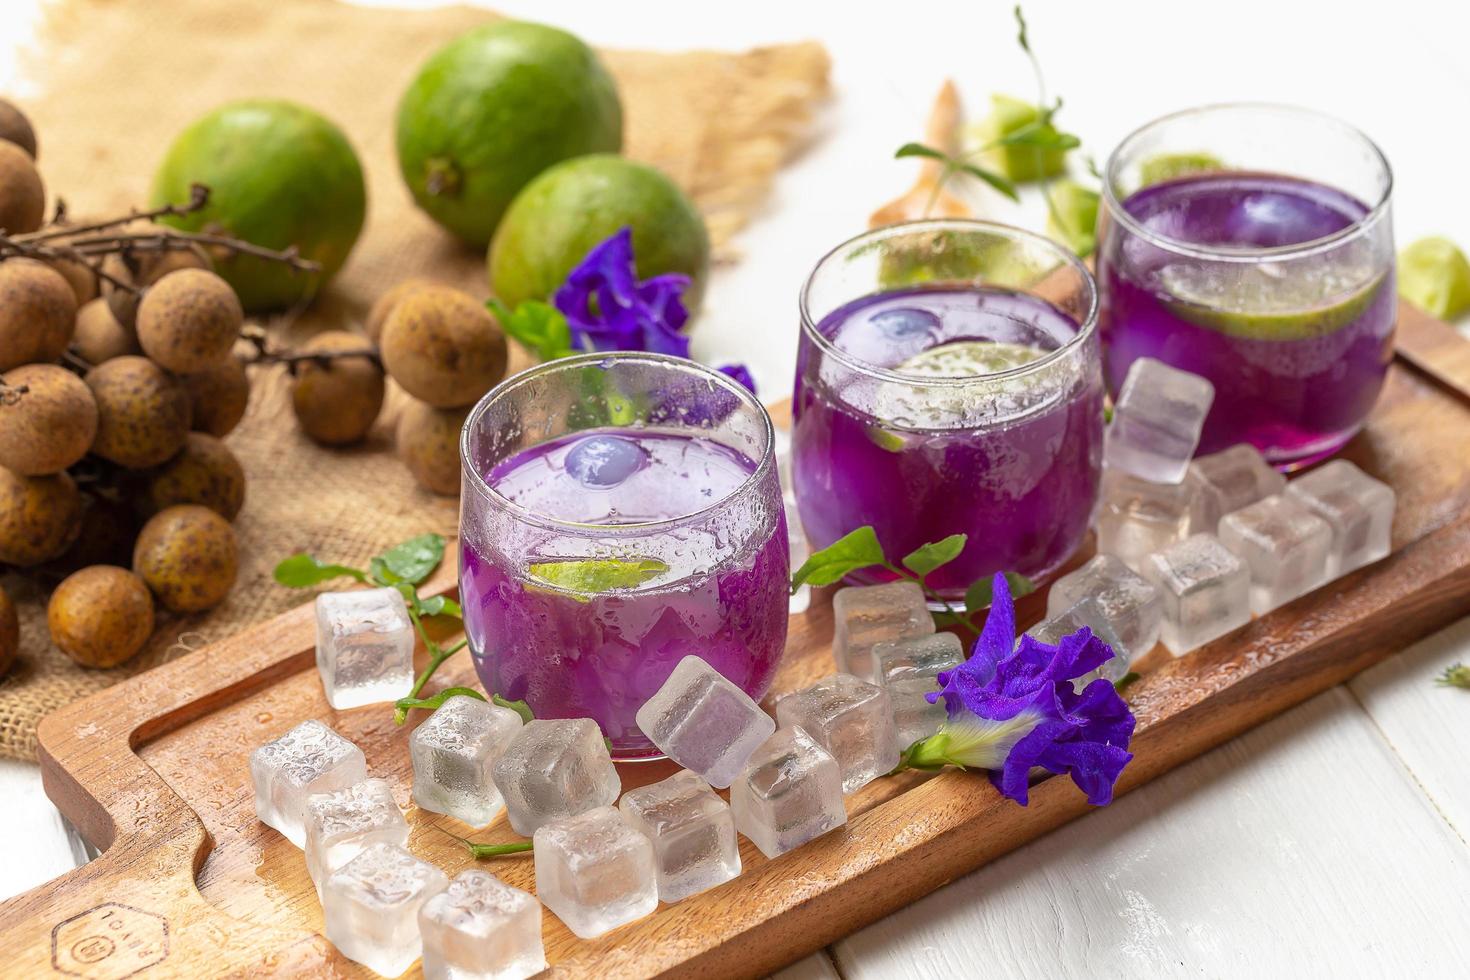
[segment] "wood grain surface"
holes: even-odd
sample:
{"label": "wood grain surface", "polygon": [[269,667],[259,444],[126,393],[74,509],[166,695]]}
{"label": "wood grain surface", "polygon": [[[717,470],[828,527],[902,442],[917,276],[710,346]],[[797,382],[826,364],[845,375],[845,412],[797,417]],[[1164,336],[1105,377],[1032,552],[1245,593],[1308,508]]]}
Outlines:
{"label": "wood grain surface", "polygon": [[[335,713],[326,705],[313,666],[314,625],[309,605],[56,712],[42,724],[41,759],[47,794],[104,854],[94,862],[0,905],[0,958],[19,976],[60,970],[87,977],[123,977],[157,964],[161,975],[211,976],[301,970],[316,975],[366,976],[320,938],[320,912],[299,851],[255,820],[246,765],[248,751],[308,717],[319,717],[362,746],[374,774],[390,780],[400,804],[409,805],[408,726],[396,728],[386,705]],[[1413,355],[1395,364],[1374,417],[1346,454],[1399,490],[1394,554],[1182,658],[1149,657],[1157,666],[1127,691],[1139,719],[1134,759],[1118,788],[1122,794],[1370,666],[1464,613],[1470,596],[1470,455],[1462,450],[1470,431],[1470,346],[1414,310],[1403,309],[1401,342]],[[1027,809],[1004,800],[974,774],[881,779],[849,799],[849,827],[771,862],[742,840],[743,876],[594,941],[576,940],[549,911],[544,917],[548,956],[555,975],[611,977],[663,975],[749,976],[790,963],[1088,811],[1079,791],[1062,779],[1036,785]],[[829,597],[819,593],[807,614],[793,618],[788,651],[773,692],[789,691],[831,672]],[[471,860],[445,832],[466,833],[453,819],[409,808],[410,848],[453,875]],[[664,777],[672,768],[667,763],[621,766],[625,788]],[[492,869],[515,885],[533,888],[529,859],[495,861]],[[460,657],[435,685],[471,681],[469,659]],[[474,839],[511,840],[503,820]],[[1040,595],[1022,604],[1023,621],[1039,616]],[[432,587],[452,589],[453,569],[445,568]]]}

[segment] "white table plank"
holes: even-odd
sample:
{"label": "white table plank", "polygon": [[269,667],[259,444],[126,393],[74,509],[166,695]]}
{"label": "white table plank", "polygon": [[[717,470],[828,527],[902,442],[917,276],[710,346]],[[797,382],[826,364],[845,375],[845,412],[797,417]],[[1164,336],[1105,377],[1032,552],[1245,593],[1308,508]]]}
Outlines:
{"label": "white table plank", "polygon": [[1436,685],[1433,679],[1454,663],[1470,663],[1470,620],[1465,620],[1423,641],[1352,680],[1349,686],[1408,771],[1463,840],[1470,841],[1470,691]]}
{"label": "white table plank", "polygon": [[843,980],[826,951],[821,951],[805,958],[772,975],[771,980]]}
{"label": "white table plank", "polygon": [[60,815],[43,792],[39,768],[31,763],[0,759],[0,798],[6,801],[0,823],[5,843],[0,868],[0,898],[6,898],[41,884],[85,862],[86,856],[80,852],[80,840],[69,833]]}
{"label": "white table plank", "polygon": [[1463,975],[1470,966],[1463,926],[1470,918],[1470,851],[1422,795],[1351,695],[1340,687],[939,892],[834,946],[838,968],[846,979],[961,976],[1128,976],[1159,973],[1212,976],[1287,975]]}

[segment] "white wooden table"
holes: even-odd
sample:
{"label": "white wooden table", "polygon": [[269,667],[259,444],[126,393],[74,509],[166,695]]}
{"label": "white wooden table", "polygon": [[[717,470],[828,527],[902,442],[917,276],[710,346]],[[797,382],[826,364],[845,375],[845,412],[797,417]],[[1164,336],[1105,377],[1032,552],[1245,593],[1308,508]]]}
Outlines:
{"label": "white wooden table", "polygon": [[[1470,660],[1469,619],[1225,746],[782,972],[783,978],[998,976],[1470,976],[1470,692],[1434,687],[1432,678],[1450,664]],[[1033,0],[1028,15],[1050,87],[1066,98],[1065,125],[1081,134],[1098,161],[1132,127],[1174,108],[1215,101],[1262,99],[1310,104],[1352,120],[1380,141],[1395,166],[1399,241],[1439,231],[1470,245],[1463,108],[1470,100],[1470,70],[1462,59],[1470,9],[1433,0],[1328,6],[1245,0],[1218,9],[1161,0],[1085,4]],[[953,74],[977,110],[991,90],[1030,95],[1028,67],[1015,47],[1008,3],[865,4],[749,0],[737,5],[578,0],[503,0],[496,8],[570,28],[596,44],[644,48],[735,47],[817,36],[832,50],[837,94],[808,150],[781,177],[769,206],[739,241],[744,260],[716,274],[694,346],[699,358],[747,360],[768,395],[788,386],[795,352],[797,287],[817,256],[861,227],[868,210],[907,185],[910,165],[890,160],[893,148],[911,138],[941,77]],[[11,895],[72,867],[80,857],[29,763],[0,762],[0,895]],[[5,0],[0,6],[0,89],[24,97],[28,84],[13,53],[30,38],[40,0]],[[996,203],[992,216],[1035,224],[1036,213]]]}

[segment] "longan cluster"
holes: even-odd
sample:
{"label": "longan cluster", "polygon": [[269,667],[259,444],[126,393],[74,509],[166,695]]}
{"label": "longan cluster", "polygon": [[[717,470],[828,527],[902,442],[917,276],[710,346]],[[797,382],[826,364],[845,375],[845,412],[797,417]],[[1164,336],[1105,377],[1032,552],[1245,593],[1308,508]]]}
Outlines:
{"label": "longan cluster", "polygon": [[[64,576],[47,606],[51,639],[66,653],[84,665],[109,668],[128,659],[143,646],[153,629],[155,602],[175,613],[197,613],[221,602],[235,580],[239,558],[231,521],[243,505],[246,475],[222,439],[244,415],[250,388],[244,365],[233,353],[244,321],[240,303],[201,248],[130,250],[124,247],[103,256],[37,258],[0,253],[0,564],[43,575]],[[22,236],[43,227],[46,194],[35,161],[35,133],[20,110],[0,99],[0,232]],[[0,592],[0,673],[16,654],[13,605]]]}

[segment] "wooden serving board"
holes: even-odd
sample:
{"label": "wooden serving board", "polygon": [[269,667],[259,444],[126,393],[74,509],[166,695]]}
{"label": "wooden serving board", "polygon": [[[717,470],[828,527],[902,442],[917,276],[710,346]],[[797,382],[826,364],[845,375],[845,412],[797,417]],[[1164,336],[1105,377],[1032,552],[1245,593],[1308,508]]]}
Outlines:
{"label": "wooden serving board", "polygon": [[[314,623],[310,605],[115,686],[47,716],[40,729],[40,756],[47,793],[103,854],[95,861],[0,905],[0,972],[29,978],[57,972],[81,977],[260,975],[364,976],[321,937],[321,914],[299,850],[255,819],[246,761],[250,750],[308,717],[321,718],[364,749],[371,772],[391,781],[400,804],[410,804],[409,726],[396,727],[385,704],[336,713],[326,704],[313,665]],[[1393,554],[1179,660],[1155,650],[1127,695],[1139,719],[1132,761],[1117,788],[1124,793],[1348,677],[1462,615],[1470,604],[1470,347],[1449,328],[1406,306],[1400,313],[1399,352],[1374,418],[1345,454],[1397,488]],[[878,780],[848,800],[849,826],[772,862],[743,840],[741,877],[590,942],[575,938],[547,911],[544,937],[554,976],[752,976],[786,965],[1089,810],[1068,780],[1048,778],[1033,789],[1029,808],[1004,800],[979,775],[950,771],[930,778],[912,774]],[[788,650],[772,696],[831,673],[829,596],[819,593],[808,612],[792,619]],[[472,860],[446,833],[469,833],[452,819],[409,807],[410,849],[454,875]],[[492,870],[518,887],[535,888],[529,855],[491,862]],[[661,778],[673,770],[667,762],[621,766],[625,789]],[[448,663],[435,686],[474,682],[467,655]],[[483,842],[514,839],[503,819],[473,837]],[[1040,618],[1040,594],[1021,602],[1023,624]],[[432,583],[436,592],[453,588],[453,568],[444,568]]]}

